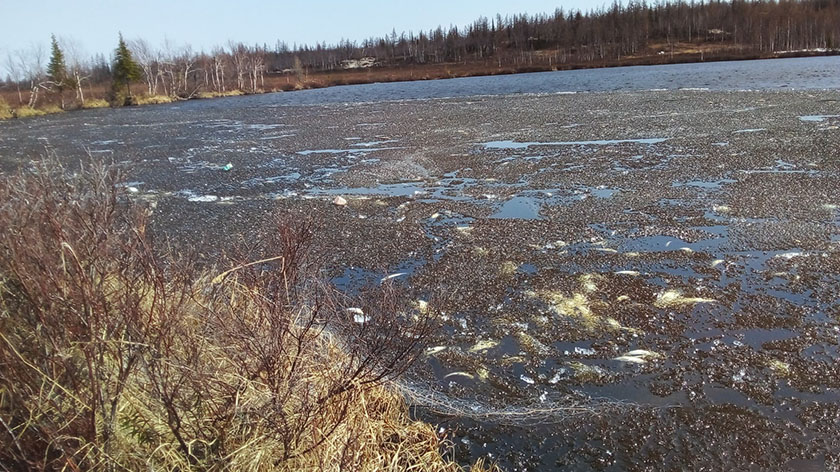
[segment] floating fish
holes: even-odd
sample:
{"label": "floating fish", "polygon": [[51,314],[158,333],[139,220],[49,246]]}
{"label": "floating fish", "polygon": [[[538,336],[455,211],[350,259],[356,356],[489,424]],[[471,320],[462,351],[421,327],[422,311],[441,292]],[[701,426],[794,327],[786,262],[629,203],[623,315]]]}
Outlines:
{"label": "floating fish", "polygon": [[388,275],[381,279],[381,282],[384,282],[389,280],[395,278],[406,275],[408,274],[405,272],[400,272],[402,273],[397,273]]}
{"label": "floating fish", "polygon": [[715,303],[717,300],[712,299],[693,297],[687,297],[683,296],[682,292],[677,290],[667,290],[658,294],[653,306],[660,308],[680,307],[692,305],[700,303]]}
{"label": "floating fish", "polygon": [[470,379],[474,379],[474,375],[466,372],[460,371],[455,371],[457,372],[452,372],[448,374],[443,377],[444,379],[452,377],[464,377]]}
{"label": "floating fish", "polygon": [[474,353],[484,351],[492,348],[498,345],[499,343],[498,341],[490,340],[480,340],[474,345],[469,349],[469,352]]}
{"label": "floating fish", "polygon": [[435,346],[429,348],[425,350],[425,355],[430,356],[434,355],[447,349],[447,346]]}

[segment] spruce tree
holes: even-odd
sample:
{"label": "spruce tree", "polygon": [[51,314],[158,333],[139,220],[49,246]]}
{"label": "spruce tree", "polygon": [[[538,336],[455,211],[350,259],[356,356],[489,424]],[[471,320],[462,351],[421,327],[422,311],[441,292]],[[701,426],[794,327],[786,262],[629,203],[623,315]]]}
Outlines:
{"label": "spruce tree", "polygon": [[59,92],[61,103],[61,109],[65,108],[63,91],[70,84],[70,79],[67,73],[64,55],[56,39],[55,35],[51,35],[51,56],[50,61],[47,67],[47,75],[52,86]]}
{"label": "spruce tree", "polygon": [[119,92],[123,85],[127,88],[128,95],[125,102],[131,103],[130,81],[141,78],[141,70],[138,64],[134,60],[120,32],[118,46],[115,53],[112,71],[115,92]]}

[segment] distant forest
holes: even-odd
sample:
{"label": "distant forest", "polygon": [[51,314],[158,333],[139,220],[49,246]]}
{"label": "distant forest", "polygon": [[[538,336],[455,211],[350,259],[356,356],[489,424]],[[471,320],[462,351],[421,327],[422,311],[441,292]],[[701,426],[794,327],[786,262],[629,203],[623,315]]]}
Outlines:
{"label": "distant forest", "polygon": [[[465,27],[438,28],[427,32],[392,33],[358,42],[350,41],[291,47],[280,40],[274,45],[248,45],[231,41],[210,51],[195,52],[189,45],[164,44],[157,47],[142,39],[127,40],[128,48],[139,67],[137,78],[143,95],[182,99],[211,94],[251,93],[383,80],[400,80],[613,65],[731,59],[805,53],[837,53],[840,49],[840,0],[764,1],[736,1],[645,3],[635,1],[589,12],[556,10],[553,14],[521,15],[479,19]],[[92,58],[81,57],[79,45],[65,38],[59,40],[73,87],[57,87],[50,83],[46,68],[47,50],[39,47],[9,53],[3,64],[7,73],[0,97],[34,109],[40,97],[49,102],[54,91],[75,90],[75,100],[84,102],[86,96],[103,95],[112,81],[114,59],[99,55]]]}

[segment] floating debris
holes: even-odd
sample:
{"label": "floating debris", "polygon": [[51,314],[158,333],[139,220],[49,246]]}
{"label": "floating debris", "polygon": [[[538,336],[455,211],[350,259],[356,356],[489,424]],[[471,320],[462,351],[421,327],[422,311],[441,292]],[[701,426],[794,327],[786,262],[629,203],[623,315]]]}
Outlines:
{"label": "floating debris", "polygon": [[229,162],[220,169],[224,171],[229,171],[233,169],[233,164]]}
{"label": "floating debris", "polygon": [[682,292],[678,290],[666,290],[658,294],[654,306],[658,308],[666,308],[683,307],[700,303],[714,303],[718,301],[713,299],[693,297],[687,297],[683,296]]}
{"label": "floating debris", "polygon": [[579,280],[581,283],[584,291],[589,292],[596,292],[598,289],[596,282],[601,276],[594,274],[585,274],[580,277]]}
{"label": "floating debris", "polygon": [[469,352],[474,353],[485,351],[494,347],[500,343],[498,341],[490,340],[480,340],[474,345],[469,349]]}
{"label": "floating debris", "polygon": [[519,267],[519,265],[514,262],[510,261],[506,261],[501,264],[499,271],[500,276],[504,278],[510,278],[515,274]]}
{"label": "floating debris", "polygon": [[364,314],[363,310],[356,307],[346,308],[345,311],[353,315],[354,322],[361,324],[367,323],[370,319],[370,317]]}
{"label": "floating debris", "polygon": [[520,345],[526,352],[542,356],[548,356],[551,352],[551,348],[550,348],[532,336],[527,333],[521,331],[516,334]]}
{"label": "floating debris", "polygon": [[332,203],[337,206],[346,206],[348,202],[347,201],[346,199],[340,196],[336,196],[333,200]]}
{"label": "floating debris", "polygon": [[447,346],[435,346],[433,347],[428,348],[424,351],[426,356],[431,356],[441,352],[447,349]]}
{"label": "floating debris", "polygon": [[623,270],[615,272],[616,275],[638,276],[641,274],[637,271],[629,270]]}
{"label": "floating debris", "polygon": [[416,300],[414,304],[415,308],[422,314],[425,314],[429,312],[428,302],[424,300]]}
{"label": "floating debris", "polygon": [[575,361],[568,364],[575,372],[574,377],[581,382],[596,382],[602,379],[604,375],[604,370],[597,366],[591,366]]}
{"label": "floating debris", "polygon": [[789,376],[791,372],[791,367],[788,363],[775,359],[769,361],[768,365],[776,374],[780,376],[785,377]]}
{"label": "floating debris", "polygon": [[717,259],[713,261],[712,260],[711,267],[713,268],[717,267],[719,265],[724,263],[725,261],[722,259]]}
{"label": "floating debris", "polygon": [[526,383],[530,385],[532,385],[536,382],[535,381],[534,379],[523,374],[520,377],[521,380]]}
{"label": "floating debris", "polygon": [[219,197],[214,195],[196,195],[198,196],[193,196],[188,198],[188,201],[193,202],[215,202],[219,200]]}

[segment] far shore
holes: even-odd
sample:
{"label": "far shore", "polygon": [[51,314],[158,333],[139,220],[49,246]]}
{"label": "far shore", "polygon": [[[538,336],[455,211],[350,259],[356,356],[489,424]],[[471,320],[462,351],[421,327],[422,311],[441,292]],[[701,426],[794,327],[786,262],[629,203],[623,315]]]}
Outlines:
{"label": "far shore", "polygon": [[[405,82],[514,74],[638,66],[701,63],[706,62],[741,61],[809,57],[839,56],[840,49],[828,49],[788,51],[761,54],[753,53],[742,53],[733,48],[698,47],[690,49],[681,48],[680,53],[660,51],[656,54],[626,57],[617,59],[575,63],[552,63],[549,52],[538,51],[530,56],[531,62],[526,64],[498,66],[491,57],[481,62],[470,62],[427,64],[413,64],[385,67],[376,67],[312,72],[300,74],[287,71],[267,74],[263,87],[255,91],[227,90],[222,92],[210,91],[197,92],[187,97],[174,97],[163,95],[136,94],[134,106],[156,105],[181,101],[316,89],[338,86],[398,82]],[[17,93],[10,90],[0,91],[0,120],[27,118],[87,109],[114,107],[104,99],[108,89],[100,86],[90,89],[89,97],[83,106],[76,105],[63,109],[50,100],[35,108],[24,106],[3,106],[3,100],[9,104],[18,100]]]}

